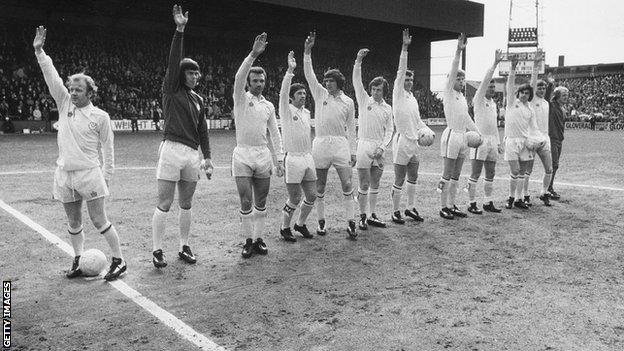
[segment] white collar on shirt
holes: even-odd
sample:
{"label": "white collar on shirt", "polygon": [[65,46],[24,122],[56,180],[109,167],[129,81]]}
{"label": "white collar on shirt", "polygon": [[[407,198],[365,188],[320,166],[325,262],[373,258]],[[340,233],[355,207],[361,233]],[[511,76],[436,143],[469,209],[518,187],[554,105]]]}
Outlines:
{"label": "white collar on shirt", "polygon": [[262,101],[266,100],[263,95],[259,95],[258,97],[254,95],[248,91],[246,93],[247,95],[250,99],[262,102]]}
{"label": "white collar on shirt", "polygon": [[377,104],[382,106],[386,104],[385,100],[382,98],[380,102],[375,101],[373,97],[371,96],[369,96],[369,103],[373,104]]}
{"label": "white collar on shirt", "polygon": [[76,113],[80,112],[79,113],[87,117],[89,117],[91,114],[94,108],[93,104],[90,102],[89,104],[84,107],[80,108],[79,108],[72,104],[73,107],[71,108],[69,112],[73,114],[72,117],[76,116]]}
{"label": "white collar on shirt", "polygon": [[347,100],[345,98],[347,97],[341,89],[337,95],[335,95],[329,94],[329,91],[328,94],[328,96],[335,99],[339,99],[343,101],[343,102],[347,102]]}

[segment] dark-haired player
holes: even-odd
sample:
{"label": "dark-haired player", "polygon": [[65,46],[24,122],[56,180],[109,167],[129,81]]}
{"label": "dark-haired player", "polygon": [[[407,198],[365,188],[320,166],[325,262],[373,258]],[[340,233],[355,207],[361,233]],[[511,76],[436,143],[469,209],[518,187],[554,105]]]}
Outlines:
{"label": "dark-haired player", "polygon": [[285,182],[289,197],[283,209],[283,223],[280,229],[280,233],[286,241],[296,241],[290,227],[293,215],[300,203],[303,191],[304,197],[298,218],[293,228],[305,238],[312,238],[313,236],[307,228],[306,223],[307,218],[313,208],[316,197],[316,171],[311,151],[312,144],[311,137],[310,111],[305,108],[306,96],[306,88],[303,84],[297,83],[291,84],[296,63],[292,50],[288,56],[288,68],[282,82],[279,104],[279,112],[281,123],[285,155]]}
{"label": "dark-haired player", "polygon": [[[194,264],[196,259],[189,246],[189,236],[191,224],[191,206],[197,182],[200,178],[201,168],[205,168],[207,178],[211,177],[213,169],[209,144],[207,124],[204,116],[205,104],[202,97],[193,90],[197,85],[201,75],[199,65],[192,59],[183,57],[183,42],[184,30],[188,20],[188,12],[183,14],[181,6],[173,5],[173,18],[176,25],[176,30],[171,45],[167,69],[162,89],[163,114],[164,118],[163,138],[159,150],[159,157],[156,176],[158,181],[158,204],[154,212],[152,220],[153,254],[154,267],[161,268],[167,265],[162,248],[162,239],[164,235],[167,216],[174,198],[176,186],[178,190],[179,218],[179,235],[180,249],[177,255],[187,263]],[[201,147],[202,157],[197,148]]]}
{"label": "dark-haired player", "polygon": [[[237,144],[233,152],[232,163],[232,173],[235,179],[240,199],[241,234],[247,238],[242,251],[243,258],[248,258],[254,253],[265,255],[269,250],[261,237],[265,229],[266,215],[266,199],[268,194],[273,166],[275,166],[277,175],[281,177],[283,173],[282,156],[282,141],[277,125],[274,105],[262,95],[266,82],[266,74],[263,68],[252,66],[257,57],[265,51],[267,44],[267,33],[256,36],[251,52],[244,60],[236,73],[233,91],[234,107],[233,111],[236,127],[236,138]],[[271,140],[267,140],[267,129],[270,135]]]}
{"label": "dark-haired player", "polygon": [[[367,230],[368,224],[377,227],[386,227],[385,223],[376,216],[376,206],[379,189],[379,184],[385,162],[384,154],[392,140],[393,130],[392,107],[383,100],[387,95],[389,90],[388,83],[383,77],[375,77],[369,84],[370,96],[363,84],[361,75],[363,58],[368,54],[369,49],[361,49],[358,53],[355,62],[352,75],[353,86],[358,104],[358,116],[359,124],[356,162],[359,178],[358,200],[360,212],[359,229]],[[367,206],[370,206],[370,217],[367,216]]]}
{"label": "dark-haired player", "polygon": [[304,73],[315,104],[315,138],[313,143],[312,152],[317,173],[317,210],[319,223],[316,234],[326,235],[326,226],[324,196],[328,170],[333,165],[337,172],[341,182],[343,194],[343,202],[348,223],[347,231],[350,237],[354,239],[357,235],[354,214],[353,188],[352,181],[352,167],[355,162],[355,110],[353,100],[344,94],[342,89],[345,83],[345,76],[338,70],[333,68],[324,73],[323,85],[319,83],[313,69],[311,51],[315,43],[315,33],[311,32],[304,42]]}

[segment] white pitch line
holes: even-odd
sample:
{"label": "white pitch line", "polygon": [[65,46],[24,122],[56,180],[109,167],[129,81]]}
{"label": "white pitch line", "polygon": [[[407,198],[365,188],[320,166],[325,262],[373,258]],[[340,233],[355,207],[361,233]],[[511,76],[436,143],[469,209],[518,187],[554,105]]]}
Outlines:
{"label": "white pitch line", "polygon": [[[203,350],[212,351],[225,351],[226,349],[211,340],[180,320],[175,316],[169,312],[163,309],[121,280],[107,282],[120,292],[138,305],[157,318],[167,326],[171,328],[184,338]],[[0,199],[0,207],[13,216],[40,234],[54,245],[73,258],[73,250],[71,246],[60,238],[9,205]]]}
{"label": "white pitch line", "polygon": [[[593,185],[562,182],[558,181],[554,183],[561,186],[585,188],[601,190],[616,191],[624,192],[624,188],[601,186]],[[16,171],[0,172],[0,176],[7,175],[25,175],[29,174],[52,173],[55,171],[53,170],[38,170],[34,171]],[[119,167],[114,170],[155,170],[155,167]],[[419,172],[419,175],[434,176],[440,176],[440,173],[426,172]],[[229,169],[232,167],[220,166],[215,166],[214,169]],[[495,177],[496,180],[508,180],[508,177]],[[541,183],[541,180],[532,179],[530,182],[535,183]],[[393,173],[384,172],[384,177]],[[469,175],[462,175],[462,178],[467,178]]]}

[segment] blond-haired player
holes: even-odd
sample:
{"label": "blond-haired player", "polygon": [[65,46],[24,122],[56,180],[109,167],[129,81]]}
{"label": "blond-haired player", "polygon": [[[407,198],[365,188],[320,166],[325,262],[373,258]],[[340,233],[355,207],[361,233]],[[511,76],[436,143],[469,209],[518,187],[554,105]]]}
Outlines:
{"label": "blond-haired player", "polygon": [[[105,209],[105,197],[109,195],[108,184],[112,178],[114,167],[114,137],[108,113],[94,106],[90,100],[98,90],[91,76],[83,74],[75,74],[69,77],[65,87],[50,57],[43,50],[46,38],[47,31],[42,25],[36,29],[36,35],[33,41],[36,56],[46,83],[59,111],[58,133],[57,138],[59,150],[59,156],[56,162],[57,166],[54,176],[53,196],[63,204],[68,220],[68,230],[75,255],[71,269],[65,274],[69,279],[83,275],[78,265],[84,248],[84,237],[82,221],[82,203],[86,201],[88,213],[94,226],[104,236],[112,251],[112,262],[105,277],[108,281],[116,279],[127,270],[121,252],[118,233],[107,217]],[[101,170],[99,158],[100,150],[103,157],[103,165]]]}
{"label": "blond-haired player", "polygon": [[497,213],[502,211],[496,208],[492,200],[493,184],[498,154],[503,152],[500,139],[497,122],[497,109],[496,102],[492,99],[495,95],[495,83],[492,78],[495,69],[503,57],[501,52],[498,49],[495,54],[494,62],[486,73],[474,96],[473,100],[475,124],[481,133],[483,142],[479,147],[470,149],[470,155],[472,170],[468,183],[469,203],[468,211],[474,214],[482,214],[482,211],[477,207],[476,198],[476,191],[477,183],[483,168],[485,168],[484,189],[484,199],[483,208],[485,211]]}
{"label": "blond-haired player", "polygon": [[439,213],[442,218],[451,219],[458,217],[467,217],[466,213],[459,210],[455,204],[455,200],[457,192],[457,186],[464,160],[469,157],[469,150],[465,134],[467,130],[478,131],[468,112],[466,99],[462,92],[465,86],[465,72],[459,69],[459,59],[462,51],[466,46],[466,37],[463,33],[459,36],[455,54],[444,92],[443,103],[447,126],[441,137],[441,155],[444,160],[444,171],[438,186],[442,207]]}

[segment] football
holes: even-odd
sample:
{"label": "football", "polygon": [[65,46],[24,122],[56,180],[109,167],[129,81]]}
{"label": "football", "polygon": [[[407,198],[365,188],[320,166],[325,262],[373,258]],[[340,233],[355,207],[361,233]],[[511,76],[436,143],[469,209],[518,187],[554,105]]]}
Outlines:
{"label": "football", "polygon": [[480,146],[482,143],[482,139],[480,134],[474,131],[470,131],[466,133],[466,138],[468,146],[472,148],[476,148]]}
{"label": "football", "polygon": [[84,276],[96,276],[100,274],[107,267],[108,263],[107,259],[104,253],[97,249],[89,249],[82,253],[80,260],[79,266]]}
{"label": "football", "polygon": [[435,134],[430,128],[426,127],[421,129],[420,129],[417,134],[418,138],[418,144],[425,147],[430,146],[432,145],[435,139]]}

